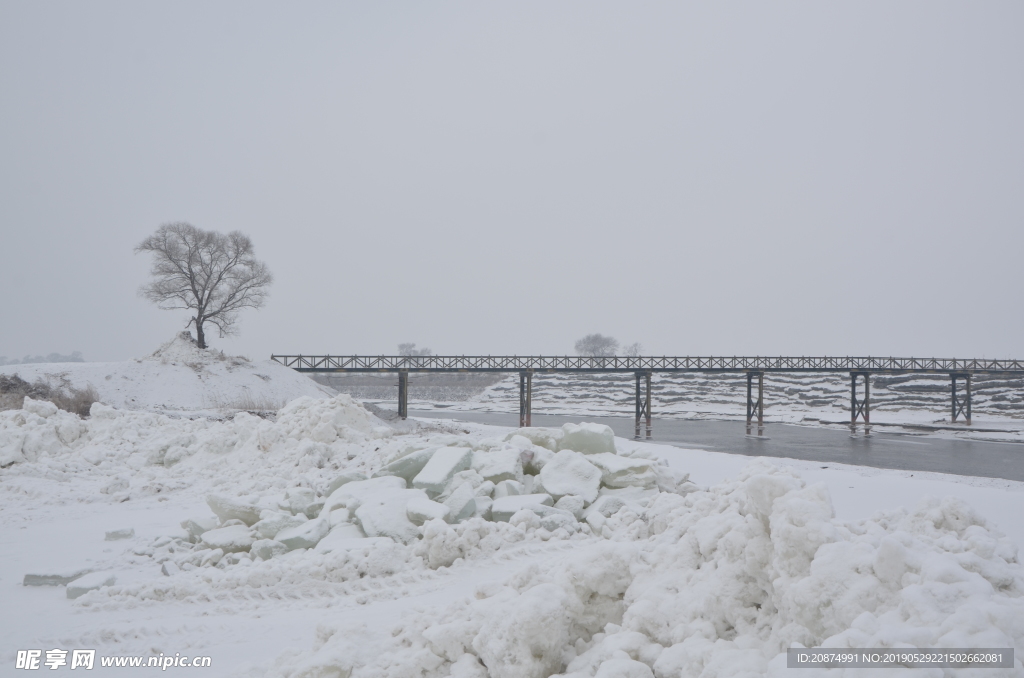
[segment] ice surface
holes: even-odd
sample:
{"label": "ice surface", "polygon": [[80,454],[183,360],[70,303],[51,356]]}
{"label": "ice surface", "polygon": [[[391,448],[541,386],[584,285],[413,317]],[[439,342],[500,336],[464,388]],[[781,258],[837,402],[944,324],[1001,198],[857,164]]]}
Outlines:
{"label": "ice surface", "polygon": [[555,508],[561,509],[572,513],[577,520],[582,519],[585,505],[585,501],[583,497],[574,495],[564,495],[555,504]]}
{"label": "ice surface", "polygon": [[215,529],[219,524],[218,519],[214,517],[205,517],[201,518],[193,518],[187,519],[181,522],[182,528],[186,530],[193,542],[198,541],[202,534],[209,530]]}
{"label": "ice surface", "polygon": [[523,474],[522,449],[512,446],[492,451],[479,451],[474,453],[472,464],[473,470],[477,471],[483,478],[496,484],[505,480],[521,481]]}
{"label": "ice surface", "polygon": [[444,447],[435,451],[423,468],[414,478],[413,487],[437,495],[441,493],[456,473],[469,469],[473,458],[473,449],[465,447]]}
{"label": "ice surface", "polygon": [[378,471],[375,475],[380,476],[387,475],[400,477],[404,479],[407,483],[411,485],[414,479],[423,469],[437,450],[437,448],[426,448],[428,449],[416,450],[393,461]]}
{"label": "ice surface", "polygon": [[226,553],[248,551],[256,539],[251,529],[244,525],[232,525],[211,530],[204,532],[200,538],[202,546],[211,549],[219,549]]}
{"label": "ice surface", "polygon": [[562,426],[563,435],[558,442],[558,450],[568,449],[587,454],[605,453],[614,455],[616,451],[613,432],[610,427],[602,424],[587,423],[575,424],[568,423]]}
{"label": "ice surface", "polygon": [[506,480],[497,483],[493,494],[495,499],[506,496],[517,495],[525,494],[523,484],[520,482],[512,480]]}
{"label": "ice surface", "polygon": [[262,539],[274,539],[278,533],[286,529],[300,526],[309,520],[305,514],[294,514],[266,509],[260,513],[260,520],[252,526]]}
{"label": "ice surface", "polygon": [[444,506],[449,509],[449,514],[447,517],[448,522],[460,522],[476,514],[477,508],[476,499],[477,497],[476,490],[471,482],[466,482],[459,485],[444,501]]}
{"label": "ice surface", "polygon": [[344,485],[329,496],[321,511],[328,514],[339,507],[346,507],[353,511],[366,499],[380,493],[398,489],[406,489],[406,483],[404,479],[394,476],[383,476],[359,481],[353,481]]}
{"label": "ice surface", "polygon": [[406,506],[407,516],[412,523],[416,525],[421,525],[430,520],[439,519],[444,520],[452,512],[449,506],[430,500],[424,496],[422,497],[414,497],[407,502]]}
{"label": "ice surface", "polygon": [[354,472],[340,474],[333,480],[328,485],[324,495],[329,497],[333,493],[342,486],[350,482],[366,480],[367,478],[364,473]]}
{"label": "ice surface", "polygon": [[597,497],[602,479],[602,470],[587,460],[597,455],[585,455],[569,450],[562,450],[555,454],[552,460],[545,465],[539,474],[545,491],[557,499],[567,495],[579,496],[587,503],[591,502]]}
{"label": "ice surface", "polygon": [[657,482],[658,478],[651,460],[633,459],[609,453],[597,453],[588,455],[588,459],[601,470],[601,483],[607,487],[620,488],[631,486],[648,487],[654,486]]}
{"label": "ice surface", "polygon": [[284,529],[275,535],[274,540],[283,544],[290,549],[313,548],[330,532],[330,521],[324,518],[313,519],[296,526]]}
{"label": "ice surface", "polygon": [[517,438],[521,438],[527,441],[532,445],[543,447],[553,452],[559,450],[558,445],[564,434],[562,429],[538,427],[529,427],[515,430],[508,434],[505,439],[508,441],[513,441]]}
{"label": "ice surface", "polygon": [[387,537],[405,545],[419,539],[419,529],[408,517],[407,508],[410,501],[427,499],[425,493],[419,489],[384,489],[369,496],[364,496],[354,514],[359,525],[367,537]]}

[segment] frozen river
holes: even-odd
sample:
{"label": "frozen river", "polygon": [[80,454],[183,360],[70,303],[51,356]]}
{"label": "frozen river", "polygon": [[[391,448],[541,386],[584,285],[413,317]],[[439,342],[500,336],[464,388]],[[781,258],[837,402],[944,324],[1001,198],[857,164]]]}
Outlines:
{"label": "frozen river", "polygon": [[[1024,481],[1024,445],[1017,443],[982,442],[949,438],[882,432],[876,426],[866,438],[860,428],[856,437],[843,430],[774,423],[765,426],[763,438],[746,437],[746,423],[734,421],[655,419],[653,423],[653,441],[685,448],[695,448],[740,455],[776,457],[904,470],[933,472]],[[533,426],[559,426],[568,422],[591,421],[610,425],[618,436],[632,438],[634,431],[633,418],[562,416],[533,414]],[[506,413],[423,411],[410,410],[410,416],[429,418],[452,418],[463,421],[502,426],[517,426],[519,415]]]}

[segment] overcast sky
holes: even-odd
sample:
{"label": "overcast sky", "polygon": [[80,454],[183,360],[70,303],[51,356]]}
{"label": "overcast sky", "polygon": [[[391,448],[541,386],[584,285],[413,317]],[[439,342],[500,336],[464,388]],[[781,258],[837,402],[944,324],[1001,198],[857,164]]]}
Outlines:
{"label": "overcast sky", "polygon": [[1024,358],[1024,4],[1018,2],[692,3],[514,2],[260,3],[3,2],[0,11],[0,356],[79,351],[92,361],[146,356],[184,327],[188,314],[158,310],[137,296],[151,262],[132,248],[162,223],[185,220],[203,229],[246,232],[277,278],[267,307],[243,314],[238,338],[211,340],[214,347],[255,357],[276,353],[391,353],[405,340],[448,354],[570,354],[576,338],[595,331],[642,343],[650,354],[893,355]]}

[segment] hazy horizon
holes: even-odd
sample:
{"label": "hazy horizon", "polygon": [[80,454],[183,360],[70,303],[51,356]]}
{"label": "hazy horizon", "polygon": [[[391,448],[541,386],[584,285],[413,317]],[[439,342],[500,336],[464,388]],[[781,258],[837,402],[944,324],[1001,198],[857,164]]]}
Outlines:
{"label": "hazy horizon", "polygon": [[211,347],[262,359],[273,353],[395,353],[400,342],[414,342],[439,354],[570,354],[579,337],[597,331],[656,355],[849,355],[1024,358],[1024,318],[1020,311],[1024,209],[1024,6],[1018,3],[713,4],[518,3],[514,5],[179,3],[166,5],[0,2],[0,219],[4,258],[0,279],[4,297],[0,357],[80,353],[91,362],[143,357],[184,329],[188,313],[160,311],[137,295],[151,263],[132,249],[163,222],[186,221],[206,230],[247,232],[276,277],[266,309],[242,314],[239,337],[221,339],[209,329]]}

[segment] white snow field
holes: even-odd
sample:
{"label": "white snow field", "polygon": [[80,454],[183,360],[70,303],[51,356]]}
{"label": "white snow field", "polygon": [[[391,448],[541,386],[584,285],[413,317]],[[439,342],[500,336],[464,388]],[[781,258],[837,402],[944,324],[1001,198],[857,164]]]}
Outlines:
{"label": "white snow field", "polygon": [[347,395],[296,398],[268,420],[243,412],[228,418],[185,418],[96,404],[86,420],[27,398],[23,410],[0,411],[0,675],[15,675],[17,650],[96,649],[95,675],[133,675],[129,670],[100,667],[100,656],[210,656],[211,668],[167,670],[213,676],[542,678],[547,676],[656,678],[813,675],[786,667],[786,647],[1015,648],[1014,669],[891,669],[814,671],[828,676],[1024,676],[1024,575],[1017,549],[1024,541],[1024,483],[742,457],[615,439],[607,427],[583,423],[556,429],[507,429],[431,420],[384,424]]}
{"label": "white snow field", "polygon": [[329,397],[337,392],[271,360],[253,361],[243,357],[230,357],[216,351],[198,349],[187,332],[166,343],[147,358],[118,362],[44,363],[0,366],[0,374],[17,375],[29,383],[40,379],[54,386],[68,386],[78,389],[92,386],[104,404],[120,409],[139,410],[188,415],[199,413],[214,414],[244,410],[277,410],[288,402],[302,396]]}

